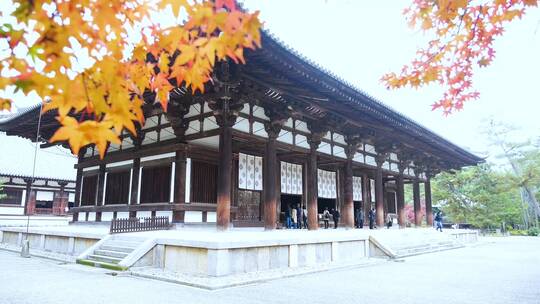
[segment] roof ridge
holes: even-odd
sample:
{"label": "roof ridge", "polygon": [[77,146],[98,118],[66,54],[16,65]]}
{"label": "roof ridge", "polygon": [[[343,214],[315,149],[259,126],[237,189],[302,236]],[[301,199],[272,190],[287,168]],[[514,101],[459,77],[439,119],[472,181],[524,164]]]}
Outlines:
{"label": "roof ridge", "polygon": [[460,149],[474,157],[479,158],[470,151],[455,144],[447,138],[431,130],[421,123],[415,120],[402,112],[383,102],[378,98],[367,92],[336,74],[327,68],[322,66],[318,63],[304,55],[300,54],[299,51],[289,45],[268,29],[261,29],[269,38],[273,40],[287,51],[306,63],[307,64],[325,74],[332,79],[356,93],[362,95],[372,102],[376,105],[381,107],[387,111],[393,112],[406,121],[414,126],[418,127],[424,131],[427,132]]}

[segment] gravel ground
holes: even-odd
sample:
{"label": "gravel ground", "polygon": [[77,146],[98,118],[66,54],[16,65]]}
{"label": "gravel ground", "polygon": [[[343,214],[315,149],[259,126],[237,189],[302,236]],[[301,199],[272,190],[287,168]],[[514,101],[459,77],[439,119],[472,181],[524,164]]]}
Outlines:
{"label": "gravel ground", "polygon": [[521,303],[540,304],[540,238],[511,237],[507,238],[483,238],[479,245],[465,248],[412,257],[400,261],[381,263],[368,267],[329,271],[214,291],[210,291],[164,282],[122,275],[113,276],[104,270],[72,264],[66,264],[38,258],[23,259],[14,253],[0,250],[0,303],[131,303],[195,303],[199,304],[212,303],[311,303],[441,303]]}

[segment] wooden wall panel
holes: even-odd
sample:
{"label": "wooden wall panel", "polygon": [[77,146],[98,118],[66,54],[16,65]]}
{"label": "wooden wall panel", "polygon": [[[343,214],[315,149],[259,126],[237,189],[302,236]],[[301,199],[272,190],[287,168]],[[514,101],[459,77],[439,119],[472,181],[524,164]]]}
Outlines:
{"label": "wooden wall panel", "polygon": [[171,164],[167,164],[167,165],[144,167],[143,166],[141,180],[141,186],[140,203],[162,203],[170,201]]}
{"label": "wooden wall panel", "polygon": [[106,186],[105,201],[105,205],[110,204],[127,204],[129,199],[129,194],[130,176],[131,170],[121,170],[123,171],[108,172],[107,177]]}
{"label": "wooden wall panel", "polygon": [[217,200],[217,181],[218,169],[217,165],[196,160],[192,159],[191,168],[191,197],[190,202],[203,203],[209,203],[216,204]]}
{"label": "wooden wall panel", "polygon": [[87,176],[83,176],[83,182],[81,200],[81,205],[84,206],[91,206],[95,205],[96,201],[97,191],[98,175],[91,175]]}

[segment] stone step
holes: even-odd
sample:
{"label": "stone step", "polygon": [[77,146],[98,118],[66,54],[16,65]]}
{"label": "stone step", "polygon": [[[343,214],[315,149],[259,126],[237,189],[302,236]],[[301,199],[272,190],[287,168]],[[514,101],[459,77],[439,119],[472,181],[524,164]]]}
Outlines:
{"label": "stone step", "polygon": [[89,260],[101,262],[104,262],[114,264],[118,264],[121,260],[122,262],[122,258],[119,258],[101,255],[95,254],[91,254],[86,258]]}
{"label": "stone step", "polygon": [[128,267],[118,265],[118,264],[109,263],[105,262],[98,261],[86,259],[78,259],[77,258],[76,263],[83,265],[94,267],[102,268],[119,271],[124,271],[128,269]]}
{"label": "stone step", "polygon": [[113,251],[126,253],[130,253],[134,251],[135,249],[135,247],[131,247],[119,246],[112,244],[111,245],[107,244],[102,244],[99,249],[102,250]]}
{"label": "stone step", "polygon": [[452,249],[456,248],[460,248],[462,246],[452,244],[448,244],[446,245],[436,246],[432,246],[428,248],[426,248],[420,249],[420,248],[408,250],[401,250],[396,252],[397,257],[403,257],[422,254]]}
{"label": "stone step", "polygon": [[106,241],[104,245],[110,245],[122,247],[135,248],[139,246],[144,241],[139,242],[135,241],[129,241],[123,240],[114,239]]}
{"label": "stone step", "polygon": [[451,241],[442,241],[440,242],[435,242],[416,244],[410,244],[402,246],[391,246],[396,250],[404,250],[420,248],[426,247],[439,246],[452,245],[455,243]]}
{"label": "stone step", "polygon": [[104,256],[119,258],[125,258],[129,253],[118,251],[108,250],[98,249],[94,251],[94,254]]}

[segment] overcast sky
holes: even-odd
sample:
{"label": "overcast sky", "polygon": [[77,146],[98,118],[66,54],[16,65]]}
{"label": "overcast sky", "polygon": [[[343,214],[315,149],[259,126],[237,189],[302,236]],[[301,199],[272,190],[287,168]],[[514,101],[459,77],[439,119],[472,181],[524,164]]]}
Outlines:
{"label": "overcast sky", "polygon": [[[443,91],[438,85],[416,89],[386,90],[379,80],[385,72],[399,71],[403,64],[409,63],[416,51],[427,39],[421,31],[414,31],[407,27],[402,11],[410,1],[389,0],[383,1],[325,0],[243,0],[249,10],[260,10],[266,29],[297,51],[395,109],[455,143],[481,156],[493,155],[481,130],[485,121],[491,118],[521,127],[520,138],[538,137],[540,129],[539,81],[540,63],[540,9],[530,9],[524,18],[511,24],[504,36],[496,41],[497,57],[492,65],[477,72],[474,84],[481,94],[481,99],[467,103],[463,111],[444,117],[440,111],[431,111],[431,104],[439,99]],[[15,107],[24,107],[39,101],[36,97],[25,98],[19,94]]]}
{"label": "overcast sky", "polygon": [[482,122],[491,118],[509,123],[521,128],[521,137],[538,137],[540,129],[540,9],[531,9],[522,20],[518,20],[509,26],[505,35],[497,40],[495,45],[497,53],[495,61],[491,66],[478,71],[475,78],[475,85],[482,97],[467,104],[463,111],[445,118],[440,111],[431,112],[431,104],[442,96],[442,89],[435,85],[418,89],[386,90],[379,80],[386,72],[393,71],[398,72],[404,64],[409,63],[416,51],[427,39],[421,31],[414,31],[408,27],[401,12],[411,1],[388,0],[383,1],[325,0],[274,0],[270,1],[254,0],[244,0],[245,7],[251,10],[259,10],[268,30],[294,49],[395,109],[457,144],[483,156],[490,152],[481,130]]}

